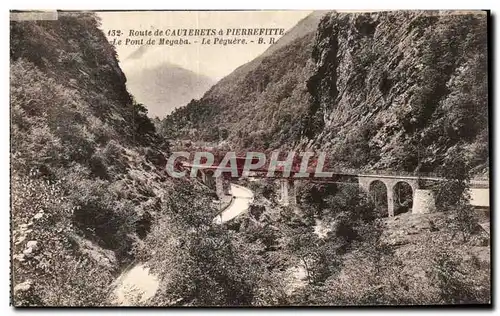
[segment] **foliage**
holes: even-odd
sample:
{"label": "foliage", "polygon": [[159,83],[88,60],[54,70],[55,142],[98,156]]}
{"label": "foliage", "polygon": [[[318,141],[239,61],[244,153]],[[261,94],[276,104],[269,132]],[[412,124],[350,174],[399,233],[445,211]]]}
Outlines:
{"label": "foliage", "polygon": [[151,257],[149,261],[155,272],[163,277],[162,289],[156,296],[156,304],[164,305],[180,299],[185,303],[199,306],[218,305],[250,305],[254,298],[257,280],[260,276],[260,266],[255,255],[255,250],[243,244],[235,234],[220,226],[213,225],[212,220],[218,211],[211,206],[208,197],[200,198],[200,191],[188,183],[172,192],[164,204],[160,221],[146,238],[145,256]]}
{"label": "foliage", "polygon": [[[489,296],[487,283],[489,271],[486,263],[470,255],[468,246],[459,247],[449,238],[453,233],[446,221],[433,221],[429,236],[422,230],[409,247],[408,241],[394,241],[387,237],[388,229],[377,211],[364,194],[358,194],[358,187],[345,185],[306,185],[301,188],[298,207],[283,207],[273,204],[266,204],[266,210],[258,217],[250,216],[240,227],[239,233],[244,235],[246,244],[257,245],[264,241],[263,229],[276,231],[273,240],[276,244],[269,248],[264,248],[262,259],[267,265],[269,272],[283,273],[293,267],[303,267],[306,274],[303,284],[284,294],[276,289],[283,284],[274,279],[272,284],[259,282],[257,288],[265,284],[275,291],[270,292],[279,296],[275,299],[268,298],[269,305],[278,302],[295,305],[401,305],[446,304],[465,302],[464,298],[475,290],[479,291],[468,302],[487,303]],[[450,293],[447,300],[442,299],[446,286],[436,280],[438,271],[442,270],[438,258],[445,257],[452,248],[461,255],[454,257],[462,272],[460,280],[464,293]],[[326,235],[318,235],[316,231],[317,219],[330,229]],[[404,229],[400,228],[390,232],[410,238],[410,232],[407,237]],[[298,280],[282,277],[293,285]],[[416,227],[411,223],[407,223],[407,227]],[[283,208],[278,213],[274,208]]]}
{"label": "foliage", "polygon": [[[73,209],[71,201],[66,198],[60,183],[49,184],[43,180],[26,178],[14,175],[12,179],[12,201],[13,253],[15,272],[13,276],[13,285],[29,284],[28,288],[17,290],[14,285],[14,301],[17,306],[78,306],[101,305],[106,304],[110,283],[113,277],[113,267],[103,266],[99,256],[83,250],[81,245],[75,243],[72,237],[73,231],[70,215]],[[30,242],[37,241],[36,247],[28,247]]]}
{"label": "foliage", "polygon": [[469,191],[470,185],[470,177],[469,172],[470,168],[463,154],[463,149],[459,147],[453,147],[448,152],[447,158],[443,166],[443,170],[446,180],[439,184],[437,194],[436,203],[438,208],[442,211],[447,211],[449,214],[449,222],[450,226],[455,232],[455,234],[461,234],[464,242],[468,240],[470,236],[478,230],[478,220],[474,209],[470,204],[470,195]]}
{"label": "foliage", "polygon": [[[484,300],[491,297],[489,277],[490,279],[490,274],[489,267],[485,268],[481,267],[477,260],[465,261],[455,252],[444,252],[437,255],[435,259],[435,265],[434,270],[430,273],[432,280],[436,283],[439,290],[439,295],[440,303],[447,304],[468,304],[489,303]],[[471,271],[479,274],[473,278],[470,277]]]}
{"label": "foliage", "polygon": [[133,259],[133,248],[138,239],[137,230],[146,210],[155,213],[154,202],[159,185],[151,182],[160,179],[160,171],[141,155],[144,148],[154,148],[158,152],[169,149],[155,133],[153,125],[146,116],[145,108],[135,102],[126,89],[124,75],[119,68],[114,49],[99,28],[99,22],[94,13],[67,13],[59,13],[57,21],[11,21],[10,74],[12,205],[12,217],[15,247],[13,254],[14,288],[19,285],[14,301],[14,305],[72,306],[108,304],[108,293],[117,268]]}

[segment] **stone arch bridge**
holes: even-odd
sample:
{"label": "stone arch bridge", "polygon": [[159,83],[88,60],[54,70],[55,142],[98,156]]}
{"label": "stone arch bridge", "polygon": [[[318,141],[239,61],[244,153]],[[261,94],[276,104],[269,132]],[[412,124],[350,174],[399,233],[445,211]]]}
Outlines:
{"label": "stone arch bridge", "polygon": [[[340,173],[334,173],[331,177],[325,178],[294,178],[293,173],[288,177],[282,177],[279,173],[273,177],[280,182],[279,190],[280,192],[280,203],[287,205],[296,203],[296,196],[295,183],[298,181],[311,181],[317,183],[344,183],[356,185],[363,191],[373,197],[372,185],[377,182],[382,183],[385,187],[387,202],[388,213],[389,217],[395,216],[395,191],[398,184],[404,184],[410,187],[413,202],[412,213],[429,213],[435,211],[435,193],[431,187],[445,179],[431,175],[423,176],[396,174],[366,174]],[[214,167],[208,168],[198,168],[201,166],[196,166],[198,169],[198,176],[203,183],[212,188],[214,188],[219,196],[230,194],[230,181],[233,178],[229,172],[222,172],[220,177],[214,177]],[[471,183],[472,190],[471,194],[474,195],[475,190],[482,191],[486,191],[486,201],[484,196],[477,206],[489,207],[489,180],[472,180]],[[264,174],[268,171],[263,169],[261,172],[253,172],[248,177],[268,177]],[[185,167],[190,168],[194,166],[186,164]]]}
{"label": "stone arch bridge", "polygon": [[[363,191],[373,197],[373,190],[372,185],[375,183],[382,183],[385,187],[387,202],[387,208],[389,217],[394,216],[396,207],[396,189],[399,184],[407,185],[411,190],[411,195],[413,203],[412,209],[412,213],[429,213],[435,211],[435,193],[433,189],[434,185],[446,179],[435,176],[425,176],[403,175],[393,174],[389,175],[385,174],[335,174],[330,178],[326,178],[321,180],[311,179],[311,181],[321,183],[347,183],[356,185]],[[489,207],[489,180],[471,180],[471,204],[475,206],[484,207]],[[296,203],[295,179],[281,179],[280,192],[281,202],[285,204],[292,204]],[[475,195],[479,195],[481,199],[474,199]]]}

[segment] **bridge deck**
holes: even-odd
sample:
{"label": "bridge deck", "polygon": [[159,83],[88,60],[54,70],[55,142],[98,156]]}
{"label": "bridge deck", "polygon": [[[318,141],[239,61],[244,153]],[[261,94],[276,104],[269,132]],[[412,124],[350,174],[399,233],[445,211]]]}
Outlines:
{"label": "bridge deck", "polygon": [[[325,182],[338,183],[340,178],[363,178],[386,179],[415,180],[420,180],[438,182],[443,181],[446,179],[438,176],[414,175],[409,175],[405,174],[401,175],[393,174],[381,174],[353,173],[347,172],[325,171],[326,172],[333,172],[332,177],[319,177],[315,176],[315,170],[311,169],[307,171],[310,174],[306,177],[296,176],[299,171],[291,171],[289,176],[284,176],[283,171],[278,169],[270,176],[268,176],[269,169],[264,168],[260,168],[262,169],[250,170],[248,176],[258,178],[271,178],[282,179],[286,178],[294,181],[298,181],[308,179],[313,179],[319,182]],[[199,164],[194,164],[182,163],[182,166],[186,168],[194,168],[207,170],[219,170],[223,173],[228,174],[235,170],[229,167],[211,166],[207,166]],[[477,187],[489,187],[489,179],[474,179],[470,181],[470,185]],[[243,168],[236,168],[239,178],[243,173]]]}

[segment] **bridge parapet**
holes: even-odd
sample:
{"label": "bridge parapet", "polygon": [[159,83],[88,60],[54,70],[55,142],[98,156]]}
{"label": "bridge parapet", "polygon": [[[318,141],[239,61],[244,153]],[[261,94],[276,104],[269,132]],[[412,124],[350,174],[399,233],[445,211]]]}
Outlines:
{"label": "bridge parapet", "polygon": [[[438,183],[447,180],[436,173],[406,172],[387,170],[355,171],[351,169],[335,169],[323,171],[334,173],[326,178],[318,178],[313,176],[307,177],[294,177],[295,171],[286,176],[278,169],[272,177],[276,179],[280,179],[280,190],[281,202],[285,204],[295,204],[296,195],[294,181],[307,181],[331,183],[345,183],[358,184],[360,188],[370,194],[370,185],[376,181],[380,181],[385,185],[387,194],[387,203],[389,216],[394,216],[395,210],[395,204],[394,199],[396,186],[402,182],[407,184],[411,187],[412,193],[412,199],[415,212],[428,212],[433,210],[432,204],[434,200],[434,194],[432,191]],[[221,196],[229,194],[230,184],[230,179],[242,176],[243,166],[241,162],[238,164],[237,175],[233,175],[230,168],[223,166],[223,171],[218,177],[216,170],[222,167],[215,165],[216,166],[193,165],[188,163],[182,162],[180,166],[187,169],[195,168],[199,169],[202,181],[211,187],[215,188],[218,194]],[[470,182],[471,189],[489,189],[489,177],[475,177]],[[269,178],[267,167],[252,171],[249,176],[254,177]]]}

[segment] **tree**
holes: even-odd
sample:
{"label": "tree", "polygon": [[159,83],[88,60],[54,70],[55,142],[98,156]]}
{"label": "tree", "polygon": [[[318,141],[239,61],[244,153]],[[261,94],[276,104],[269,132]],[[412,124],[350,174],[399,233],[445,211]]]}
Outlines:
{"label": "tree", "polygon": [[300,262],[306,270],[308,280],[310,281],[314,278],[313,273],[313,264],[317,254],[317,250],[318,238],[311,232],[303,228],[299,228],[294,230],[292,235],[291,235],[287,245],[287,249],[294,255],[297,256]]}
{"label": "tree", "polygon": [[148,257],[153,269],[158,275],[165,276],[154,303],[160,305],[169,305],[173,302],[180,304],[192,304],[200,306],[216,305],[223,306],[251,305],[260,277],[263,272],[263,265],[256,253],[261,251],[261,247],[243,243],[240,236],[222,226],[213,224],[212,221],[216,213],[209,198],[203,194],[201,189],[186,181],[169,195],[163,206],[162,214],[159,222],[146,238],[143,256]]}
{"label": "tree", "polygon": [[442,170],[445,180],[438,185],[438,191],[436,201],[436,205],[440,210],[448,212],[448,219],[450,226],[454,231],[453,237],[457,234],[461,234],[463,243],[468,241],[469,237],[477,230],[478,222],[474,212],[474,208],[470,204],[470,195],[469,191],[470,183],[469,166],[463,154],[464,149],[459,146],[456,146],[449,149]]}

